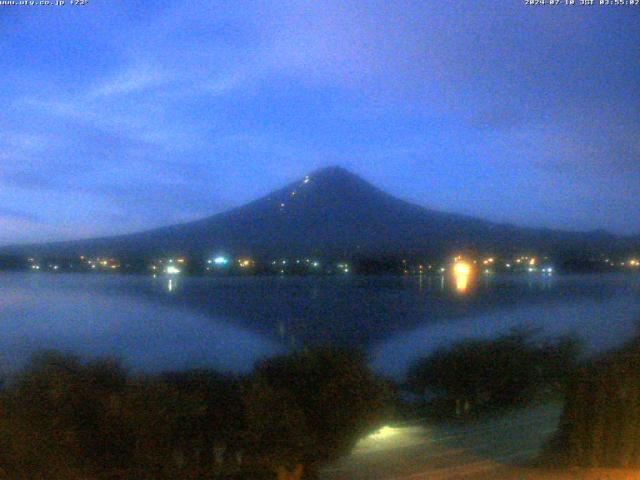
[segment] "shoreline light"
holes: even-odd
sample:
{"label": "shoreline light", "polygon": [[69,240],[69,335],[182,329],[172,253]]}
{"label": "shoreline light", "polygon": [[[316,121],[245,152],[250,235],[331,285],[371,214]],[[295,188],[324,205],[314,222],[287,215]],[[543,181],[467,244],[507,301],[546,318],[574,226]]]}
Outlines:
{"label": "shoreline light", "polygon": [[253,262],[251,259],[243,258],[242,259],[238,259],[238,263],[241,268],[247,268],[252,266]]}
{"label": "shoreline light", "polygon": [[227,257],[221,256],[217,256],[219,257],[215,257],[213,261],[215,265],[219,265],[217,266],[223,265],[227,265],[229,261]]}
{"label": "shoreline light", "polygon": [[167,266],[165,272],[170,275],[176,275],[181,273],[181,270],[178,268],[172,265],[168,265],[170,266]]}
{"label": "shoreline light", "polygon": [[470,278],[472,273],[472,266],[468,263],[459,259],[461,257],[457,257],[455,262],[453,266],[453,274],[456,286],[456,291],[460,293],[464,293],[468,290]]}

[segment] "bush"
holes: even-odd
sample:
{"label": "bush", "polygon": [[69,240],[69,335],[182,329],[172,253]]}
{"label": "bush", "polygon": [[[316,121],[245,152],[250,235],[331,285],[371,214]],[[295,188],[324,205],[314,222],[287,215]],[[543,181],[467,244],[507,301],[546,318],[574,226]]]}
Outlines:
{"label": "bush", "polygon": [[114,361],[101,361],[84,364],[75,357],[53,352],[46,352],[36,356],[22,374],[1,393],[0,400],[0,463],[10,478],[74,479],[79,478],[175,478],[178,471],[183,479],[201,472],[215,463],[211,459],[216,441],[221,438],[230,439],[240,416],[236,411],[241,402],[238,383],[212,372],[197,372],[178,376],[139,378],[129,378],[125,370]]}
{"label": "bush", "polygon": [[0,436],[2,443],[2,461],[12,478],[76,478],[104,465],[117,466],[124,454],[122,442],[110,434],[115,434],[106,422],[113,394],[122,390],[125,384],[125,372],[115,363],[103,362],[82,366],[76,357],[63,356],[54,352],[46,352],[36,356],[17,382],[4,392],[1,398],[0,427]]}
{"label": "bush", "polygon": [[543,459],[566,465],[588,467],[640,468],[640,337],[623,348],[593,360],[576,371],[572,377],[567,392],[565,406],[558,433],[548,447]]}
{"label": "bush", "polygon": [[457,416],[494,411],[525,404],[542,392],[551,388],[561,389],[577,361],[579,349],[576,339],[564,338],[554,343],[535,341],[530,331],[516,331],[492,340],[469,340],[448,348],[438,350],[428,357],[418,361],[408,371],[407,384],[413,392],[447,406],[444,412]]}
{"label": "bush", "polygon": [[378,424],[388,412],[391,396],[389,387],[372,375],[362,355],[335,349],[322,349],[268,360],[256,367],[247,397],[247,419],[251,449],[261,455],[273,470],[280,470],[284,478],[299,478],[294,475],[286,477],[285,473],[303,465],[311,476],[318,464],[338,457],[348,452],[360,436]]}
{"label": "bush", "polygon": [[261,362],[249,379],[235,379],[206,369],[143,377],[131,377],[116,361],[81,362],[77,357],[47,352],[35,356],[27,368],[0,392],[0,475],[23,479],[134,479],[275,478],[300,478],[303,467],[307,475],[313,475],[315,464],[346,452],[360,433],[375,423],[382,413],[388,397],[388,388],[370,373],[362,356],[335,350],[316,350]]}

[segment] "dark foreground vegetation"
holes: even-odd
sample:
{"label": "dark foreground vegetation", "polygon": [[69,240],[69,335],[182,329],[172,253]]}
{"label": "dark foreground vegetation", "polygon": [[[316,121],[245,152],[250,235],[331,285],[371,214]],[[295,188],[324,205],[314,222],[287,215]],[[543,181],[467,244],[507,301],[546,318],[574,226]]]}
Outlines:
{"label": "dark foreground vegetation", "polygon": [[567,391],[565,407],[559,431],[549,446],[546,458],[554,463],[567,466],[636,468],[640,467],[640,338],[636,338],[625,347],[615,352],[609,353],[579,368],[572,377]]}
{"label": "dark foreground vegetation", "polygon": [[415,363],[409,370],[407,377],[407,387],[422,399],[426,414],[442,419],[453,418],[464,419],[499,413],[507,409],[526,405],[533,400],[550,395],[562,395],[567,381],[577,364],[580,349],[577,341],[569,337],[560,339],[553,342],[537,340],[531,331],[515,331],[494,339],[486,340],[476,339],[465,341],[450,347],[438,350],[431,355]]}
{"label": "dark foreground vegetation", "polygon": [[[146,376],[132,376],[117,362],[105,360],[84,362],[73,356],[50,351],[37,354],[21,373],[5,381],[0,393],[0,479],[100,480],[105,479],[315,479],[321,466],[349,452],[359,438],[387,422],[397,404],[393,387],[370,373],[363,355],[338,349],[323,348],[274,358],[257,363],[250,376],[229,376],[205,369]],[[408,372],[406,385],[420,400],[420,411],[435,419],[465,421],[500,413],[548,397],[565,398],[565,409],[560,427],[544,457],[545,463],[564,466],[603,467],[640,467],[640,338],[617,352],[580,364],[578,343],[570,337],[546,342],[527,331],[517,331],[491,340],[469,340],[439,351],[417,362]]]}
{"label": "dark foreground vegetation", "polygon": [[462,421],[501,413],[511,408],[524,406],[537,399],[543,400],[555,397],[564,401],[564,409],[558,430],[539,459],[541,465],[559,467],[611,468],[640,468],[640,335],[617,351],[609,352],[594,359],[580,359],[580,345],[571,337],[549,342],[540,342],[529,332],[517,331],[493,340],[470,340],[439,351],[417,362],[409,371],[406,385],[423,400],[423,413],[437,420],[457,419]]}
{"label": "dark foreground vegetation", "polygon": [[0,394],[0,478],[21,479],[204,479],[208,478],[285,479],[313,478],[319,464],[348,452],[359,436],[375,427],[385,416],[391,403],[391,389],[370,373],[361,355],[333,349],[322,349],[268,360],[257,364],[250,377],[236,378],[205,370],[140,377],[131,376],[118,362],[104,361],[85,363],[74,357],[54,352],[39,353],[21,374],[6,383]]}

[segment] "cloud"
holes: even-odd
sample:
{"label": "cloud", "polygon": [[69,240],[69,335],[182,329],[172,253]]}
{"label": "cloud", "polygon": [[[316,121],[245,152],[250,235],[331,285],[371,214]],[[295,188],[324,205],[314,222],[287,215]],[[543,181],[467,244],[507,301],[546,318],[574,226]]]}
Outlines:
{"label": "cloud", "polygon": [[0,174],[0,179],[5,186],[15,187],[23,189],[50,189],[56,187],[56,180],[43,173],[36,171],[11,171]]}
{"label": "cloud", "polygon": [[107,79],[87,93],[85,98],[88,100],[94,100],[144,91],[151,90],[171,82],[171,76],[155,71],[151,68],[146,68],[143,66],[136,66],[136,67],[120,73],[113,78]]}
{"label": "cloud", "polygon": [[6,221],[6,219],[13,220],[30,223],[40,223],[44,220],[41,216],[30,212],[18,210],[0,205],[0,217],[3,217]]}
{"label": "cloud", "polygon": [[[596,180],[603,190],[637,193],[640,92],[631,88],[640,71],[631,46],[639,43],[638,13],[613,9],[525,9],[522,5],[456,4],[438,0],[431,2],[249,2],[160,5],[153,11],[123,2],[119,8],[92,7],[91,15],[69,10],[59,17],[25,15],[17,18],[1,45],[16,55],[0,58],[0,67],[8,80],[0,97],[5,107],[0,123],[0,180],[6,195],[22,199],[17,209],[27,211],[24,192],[56,194],[56,207],[49,214],[60,221],[72,221],[66,204],[115,228],[151,225],[204,214],[245,202],[321,165],[342,163],[373,178],[380,186],[424,204],[527,222],[520,206],[495,213],[494,201],[478,202],[476,196],[517,198],[525,180],[542,192],[547,176],[569,182],[576,191],[587,193]],[[598,191],[599,200],[616,205],[618,221],[605,214],[592,220],[626,231],[633,210],[618,197]],[[564,222],[557,195],[548,201],[545,222]],[[45,38],[56,37],[65,48],[40,49]],[[532,193],[520,201],[534,205],[541,197]],[[461,184],[470,186],[465,197],[457,189]],[[124,209],[130,209],[130,221],[123,220]]]}
{"label": "cloud", "polygon": [[[92,128],[78,129],[74,136],[60,136],[37,150],[14,147],[5,145],[0,151],[4,159],[0,167],[0,180],[6,185],[23,188],[64,188],[70,179],[82,179],[86,176],[112,168],[121,169],[123,161],[139,160],[151,150],[149,143],[122,135],[109,133]],[[6,131],[3,136],[11,138],[12,132]]]}

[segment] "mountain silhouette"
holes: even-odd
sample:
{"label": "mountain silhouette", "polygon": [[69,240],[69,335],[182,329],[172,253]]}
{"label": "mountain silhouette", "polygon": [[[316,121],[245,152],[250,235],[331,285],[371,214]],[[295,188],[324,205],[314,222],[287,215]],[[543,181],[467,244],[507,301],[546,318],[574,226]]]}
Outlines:
{"label": "mountain silhouette", "polygon": [[638,243],[630,238],[618,237],[605,232],[571,232],[547,229],[526,228],[496,223],[467,216],[436,211],[395,198],[341,167],[329,167],[317,171],[281,189],[243,206],[197,221],[164,227],[140,233],[80,241],[63,242],[7,248],[2,250],[31,254],[141,256],[168,254],[202,255],[219,252],[234,255],[277,256],[308,255],[340,256],[402,254],[426,254],[442,256],[460,249],[471,249],[498,253],[510,251],[534,250],[552,253],[575,251],[584,252],[612,252]]}

